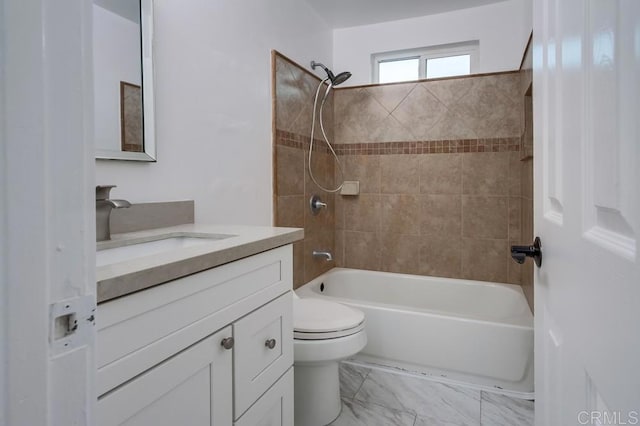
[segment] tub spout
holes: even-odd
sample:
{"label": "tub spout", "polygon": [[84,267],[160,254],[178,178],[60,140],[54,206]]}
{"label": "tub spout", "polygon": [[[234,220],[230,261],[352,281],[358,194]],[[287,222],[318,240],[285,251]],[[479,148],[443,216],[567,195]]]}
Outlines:
{"label": "tub spout", "polygon": [[332,261],[333,259],[332,255],[330,252],[326,251],[318,251],[314,250],[312,253],[312,256],[315,257],[324,257],[327,262]]}

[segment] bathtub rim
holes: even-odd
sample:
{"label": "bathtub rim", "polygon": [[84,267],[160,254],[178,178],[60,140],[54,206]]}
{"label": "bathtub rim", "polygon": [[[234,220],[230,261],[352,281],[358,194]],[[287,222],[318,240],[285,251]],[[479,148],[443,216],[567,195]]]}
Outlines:
{"label": "bathtub rim", "polygon": [[[299,297],[320,297],[355,306],[372,306],[386,310],[409,310],[417,314],[430,315],[443,318],[457,318],[455,320],[477,322],[498,326],[512,327],[524,329],[534,329],[534,318],[521,286],[517,284],[513,284],[455,278],[450,278],[433,276],[376,271],[351,268],[335,267],[293,290]],[[324,295],[313,290],[315,286],[325,279],[328,275],[343,272],[352,273],[362,272],[378,274],[385,276],[403,277],[407,279],[433,279],[446,281],[447,285],[468,286],[472,285],[504,289],[511,292],[515,292],[526,310],[522,315],[527,324],[514,322],[495,320],[471,316],[461,316],[454,313],[434,310],[424,309],[397,304],[375,302],[373,301]]]}

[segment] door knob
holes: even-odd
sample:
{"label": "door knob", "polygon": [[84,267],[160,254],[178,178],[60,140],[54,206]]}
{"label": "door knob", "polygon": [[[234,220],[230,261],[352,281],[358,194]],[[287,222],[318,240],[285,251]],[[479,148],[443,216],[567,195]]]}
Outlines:
{"label": "door knob", "polygon": [[533,245],[527,246],[523,246],[515,245],[511,246],[511,256],[513,260],[522,265],[525,261],[526,257],[532,257],[535,263],[539,267],[541,267],[542,259],[541,245],[541,241],[539,237],[536,237],[534,241]]}
{"label": "door knob", "polygon": [[276,345],[276,339],[269,339],[265,341],[265,346],[270,349],[274,349]]}

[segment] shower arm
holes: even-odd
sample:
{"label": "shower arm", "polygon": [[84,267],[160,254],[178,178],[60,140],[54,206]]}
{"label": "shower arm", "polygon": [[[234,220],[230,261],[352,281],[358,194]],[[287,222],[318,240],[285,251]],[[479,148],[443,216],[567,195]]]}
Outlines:
{"label": "shower arm", "polygon": [[312,60],[311,62],[311,66],[314,71],[317,67],[321,67],[327,74],[328,78],[332,83],[335,78],[335,76],[331,70],[323,64]]}

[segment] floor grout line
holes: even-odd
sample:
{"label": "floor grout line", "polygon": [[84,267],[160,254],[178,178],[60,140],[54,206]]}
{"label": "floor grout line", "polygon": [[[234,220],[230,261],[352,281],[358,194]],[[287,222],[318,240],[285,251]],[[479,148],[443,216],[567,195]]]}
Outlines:
{"label": "floor grout line", "polygon": [[357,389],[356,392],[355,391],[352,398],[352,401],[356,401],[355,397],[361,389],[368,377],[371,371],[369,368],[364,377],[364,378]]}

